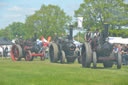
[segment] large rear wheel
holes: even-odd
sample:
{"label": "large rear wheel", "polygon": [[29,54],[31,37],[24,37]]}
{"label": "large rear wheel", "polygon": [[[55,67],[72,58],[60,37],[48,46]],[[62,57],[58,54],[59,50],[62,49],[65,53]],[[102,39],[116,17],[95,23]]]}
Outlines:
{"label": "large rear wheel", "polygon": [[89,44],[85,42],[82,47],[82,54],[81,52],[82,58],[82,67],[88,67],[89,69],[91,62],[92,58],[91,53],[91,48],[90,44]]}
{"label": "large rear wheel", "polygon": [[58,61],[58,47],[56,43],[52,43],[49,48],[50,61],[54,63]]}
{"label": "large rear wheel", "polygon": [[11,49],[11,57],[13,61],[20,61],[22,56],[22,49],[20,45],[13,45]]}

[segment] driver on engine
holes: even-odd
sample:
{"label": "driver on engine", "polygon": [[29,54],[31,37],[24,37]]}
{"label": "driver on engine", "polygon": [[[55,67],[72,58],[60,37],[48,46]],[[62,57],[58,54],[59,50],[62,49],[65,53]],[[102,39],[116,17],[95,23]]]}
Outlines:
{"label": "driver on engine", "polygon": [[86,34],[85,35],[85,40],[86,42],[90,42],[91,40],[92,33],[91,33],[90,29],[88,29]]}

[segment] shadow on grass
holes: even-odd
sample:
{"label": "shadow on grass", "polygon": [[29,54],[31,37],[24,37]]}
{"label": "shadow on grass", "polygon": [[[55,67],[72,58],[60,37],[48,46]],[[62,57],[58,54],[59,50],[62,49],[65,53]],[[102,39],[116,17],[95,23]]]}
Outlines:
{"label": "shadow on grass", "polygon": [[[103,69],[116,70],[120,70],[116,68],[109,67],[105,68],[107,67],[97,67],[93,68],[95,67],[90,67],[90,69]],[[85,69],[87,68],[84,67],[80,67]]]}

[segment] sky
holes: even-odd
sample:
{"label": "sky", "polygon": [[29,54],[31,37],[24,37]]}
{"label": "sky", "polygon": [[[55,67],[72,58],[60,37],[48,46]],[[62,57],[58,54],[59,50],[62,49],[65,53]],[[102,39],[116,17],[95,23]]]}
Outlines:
{"label": "sky", "polygon": [[[4,28],[13,22],[25,22],[26,16],[30,16],[30,15],[34,14],[35,11],[40,9],[41,5],[45,4],[46,5],[52,4],[53,5],[57,5],[67,13],[67,15],[74,16],[74,10],[77,10],[79,7],[82,2],[83,4],[83,0],[0,0],[0,29],[3,28]],[[126,3],[128,3],[128,0],[126,0]]]}
{"label": "sky", "polygon": [[78,6],[84,1],[82,0],[0,0],[0,28],[4,28],[13,22],[25,22],[26,16],[28,16],[34,14],[35,11],[40,9],[41,5],[45,4],[46,5],[50,4],[55,5],[57,5],[67,13],[67,15],[73,16],[74,14],[74,10],[76,10],[80,7]]}

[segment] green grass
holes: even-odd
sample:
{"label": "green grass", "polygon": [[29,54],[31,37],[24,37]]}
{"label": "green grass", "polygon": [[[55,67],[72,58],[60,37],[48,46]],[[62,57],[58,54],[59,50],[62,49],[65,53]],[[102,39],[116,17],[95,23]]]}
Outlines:
{"label": "green grass", "polygon": [[[116,66],[113,66],[113,68],[104,69],[102,68],[97,69],[87,68],[86,69],[81,67],[81,65],[76,62],[75,64],[62,64],[50,63],[49,60],[43,61],[35,60],[31,62],[22,61],[18,62],[14,62],[10,59],[0,59],[0,85],[128,85],[128,66],[123,66],[122,69],[116,69]],[[99,67],[102,67],[102,64],[98,64]]]}

